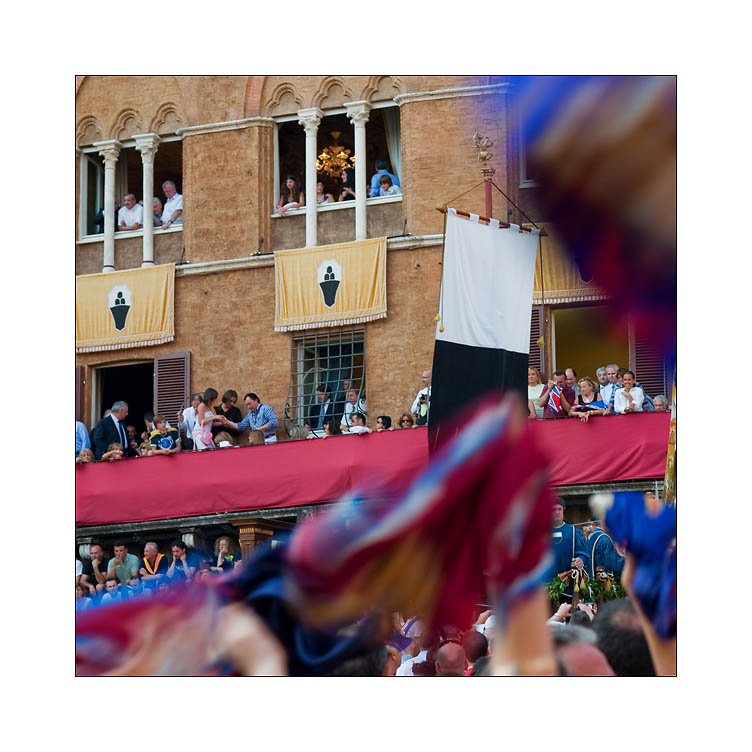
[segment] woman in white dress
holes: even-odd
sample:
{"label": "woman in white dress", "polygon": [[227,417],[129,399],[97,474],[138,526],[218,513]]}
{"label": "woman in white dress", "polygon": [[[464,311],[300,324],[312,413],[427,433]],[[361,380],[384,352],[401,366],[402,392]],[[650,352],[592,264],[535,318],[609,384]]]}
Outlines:
{"label": "woman in white dress", "polygon": [[193,451],[201,451],[205,449],[216,449],[215,445],[212,439],[211,432],[212,425],[216,421],[221,423],[221,418],[214,413],[211,408],[218,396],[218,392],[210,387],[204,393],[196,411],[196,421],[192,436],[194,443]]}
{"label": "woman in white dress", "polygon": [[532,401],[537,418],[540,419],[543,417],[543,407],[538,406],[539,399],[545,387],[540,371],[534,367],[528,367],[528,402]]}

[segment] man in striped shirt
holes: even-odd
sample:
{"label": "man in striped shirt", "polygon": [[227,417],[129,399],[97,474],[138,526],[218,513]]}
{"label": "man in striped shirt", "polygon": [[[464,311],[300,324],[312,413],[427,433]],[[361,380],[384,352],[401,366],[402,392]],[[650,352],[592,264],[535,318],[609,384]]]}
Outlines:
{"label": "man in striped shirt", "polygon": [[244,398],[244,403],[249,411],[243,420],[238,423],[229,420],[225,416],[221,416],[223,425],[231,427],[238,431],[248,428],[263,431],[265,444],[277,443],[276,433],[278,422],[274,410],[268,405],[261,403],[259,397],[254,393],[247,393]]}

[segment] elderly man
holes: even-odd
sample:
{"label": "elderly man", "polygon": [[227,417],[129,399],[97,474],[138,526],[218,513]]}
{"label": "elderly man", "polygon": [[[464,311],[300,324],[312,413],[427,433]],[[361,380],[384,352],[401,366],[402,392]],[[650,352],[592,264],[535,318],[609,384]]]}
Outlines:
{"label": "elderly man", "polygon": [[246,417],[237,424],[223,416],[219,416],[222,420],[222,424],[233,428],[239,432],[247,428],[261,431],[264,435],[264,444],[277,443],[276,433],[278,422],[275,412],[271,406],[262,403],[256,393],[247,393],[244,397],[244,403],[248,410]]}
{"label": "elderly man", "polygon": [[175,182],[167,180],[162,185],[162,189],[167,199],[164,205],[161,221],[161,228],[167,229],[174,224],[182,224],[183,200],[183,196],[177,193]]}
{"label": "elderly man", "polygon": [[602,393],[601,391],[604,386],[608,383],[608,379],[605,366],[601,366],[596,371],[596,377],[598,385],[598,391]]}
{"label": "elderly man", "polygon": [[137,203],[136,196],[132,193],[127,193],[124,198],[124,206],[118,210],[118,229],[122,231],[131,230],[140,230],[143,226],[143,207]]}
{"label": "elderly man", "polygon": [[159,552],[156,542],[147,542],[144,547],[144,554],[139,571],[139,573],[147,589],[154,589],[158,586],[159,582],[164,581],[168,568],[168,562],[167,557]]}
{"label": "elderly man", "polygon": [[669,410],[669,405],[667,397],[661,394],[653,398],[654,410],[656,412],[665,412]]}
{"label": "elderly man", "polygon": [[602,401],[606,404],[609,413],[613,414],[614,410],[613,405],[616,391],[621,388],[619,376],[620,367],[616,364],[608,364],[606,368],[607,383],[601,387],[600,392]]}
{"label": "elderly man", "polygon": [[417,416],[416,425],[426,425],[428,421],[428,415],[430,407],[430,400],[432,371],[429,369],[424,371],[421,377],[422,387],[417,394],[415,399],[411,407],[411,413]]}
{"label": "elderly man", "polygon": [[162,218],[163,208],[162,203],[159,199],[155,197],[152,201],[152,213],[153,211],[152,219],[154,228],[161,227],[162,223]]}
{"label": "elderly man", "polygon": [[94,428],[91,435],[96,460],[101,460],[103,454],[107,451],[107,447],[112,443],[120,443],[124,448],[129,446],[128,438],[123,423],[128,414],[128,404],[123,401],[117,401],[113,405],[110,413],[101,419]]}

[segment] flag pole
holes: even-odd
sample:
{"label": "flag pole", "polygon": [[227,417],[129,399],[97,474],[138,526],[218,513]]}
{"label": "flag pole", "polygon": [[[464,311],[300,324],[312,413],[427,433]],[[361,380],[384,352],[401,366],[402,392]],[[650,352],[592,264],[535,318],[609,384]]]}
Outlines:
{"label": "flag pole", "polygon": [[496,170],[488,165],[493,155],[489,148],[495,144],[487,137],[482,136],[477,132],[473,134],[473,140],[477,153],[477,157],[482,166],[481,171],[484,178],[485,188],[485,210],[488,217],[493,217],[492,200],[492,192],[493,178]]}

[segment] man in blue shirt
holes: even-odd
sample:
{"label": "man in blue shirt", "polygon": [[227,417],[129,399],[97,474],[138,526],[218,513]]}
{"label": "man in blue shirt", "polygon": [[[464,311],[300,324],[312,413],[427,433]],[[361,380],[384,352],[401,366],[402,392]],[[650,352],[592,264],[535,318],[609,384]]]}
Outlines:
{"label": "man in blue shirt", "polygon": [[602,565],[607,573],[612,573],[618,582],[625,562],[624,557],[620,556],[617,552],[610,536],[598,525],[596,520],[591,520],[584,528],[587,539],[588,552],[590,560],[587,570],[591,578],[595,578],[595,570]]}
{"label": "man in blue shirt", "polygon": [[[556,498],[553,505],[553,524],[551,544],[551,552],[553,560],[546,575],[546,582],[552,579],[560,573],[569,571],[574,566],[589,571],[589,559],[586,539],[582,531],[565,522],[563,517],[565,506],[564,499]],[[573,592],[573,584],[570,584],[559,599],[561,603],[571,603]]]}
{"label": "man in blue shirt", "polygon": [[223,425],[231,427],[238,431],[248,428],[252,430],[260,430],[264,435],[265,444],[277,443],[276,433],[278,422],[274,410],[268,405],[261,403],[259,397],[254,393],[247,393],[244,398],[244,402],[248,410],[246,417],[238,423],[229,420],[225,416],[221,416]]}
{"label": "man in blue shirt", "polygon": [[90,438],[87,430],[84,424],[79,421],[75,421],[76,439],[76,455],[82,448],[91,449]]}
{"label": "man in blue shirt", "polygon": [[376,173],[371,178],[370,182],[369,197],[376,197],[381,195],[380,188],[380,179],[382,175],[388,175],[391,179],[392,185],[400,187],[400,181],[398,177],[387,171],[388,163],[383,160],[376,160],[375,163]]}

